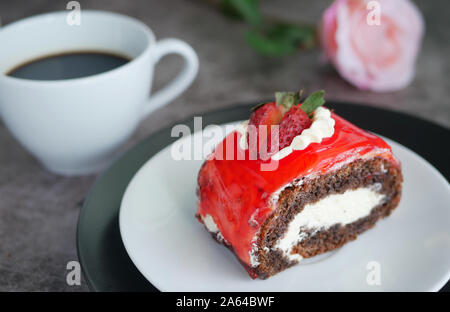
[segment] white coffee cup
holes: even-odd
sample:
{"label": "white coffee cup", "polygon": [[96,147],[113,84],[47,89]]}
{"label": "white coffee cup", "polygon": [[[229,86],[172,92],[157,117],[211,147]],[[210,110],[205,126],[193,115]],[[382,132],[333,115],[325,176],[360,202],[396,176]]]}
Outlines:
{"label": "white coffee cup", "polygon": [[[76,175],[96,172],[104,168],[116,157],[118,151],[132,134],[142,119],[158,108],[171,101],[183,92],[192,82],[198,71],[198,58],[193,49],[185,42],[172,38],[156,41],[153,32],[143,23],[133,18],[114,13],[82,10],[79,26],[68,22],[68,12],[55,12],[27,18],[10,24],[0,29],[0,116],[15,138],[47,168],[52,172],[68,175]],[[108,52],[128,56],[131,61],[113,70],[91,76],[73,79],[44,81],[23,79],[7,76],[6,73],[17,65],[43,56],[74,51],[93,51]],[[164,56],[173,53],[181,55],[185,62],[183,70],[173,81],[150,97],[154,68],[155,64]]]}

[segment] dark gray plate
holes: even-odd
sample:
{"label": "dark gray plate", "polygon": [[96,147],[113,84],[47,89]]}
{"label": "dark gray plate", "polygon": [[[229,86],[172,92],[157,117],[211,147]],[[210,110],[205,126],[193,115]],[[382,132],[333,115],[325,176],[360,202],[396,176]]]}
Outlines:
{"label": "dark gray plate", "polygon": [[[88,195],[80,214],[78,223],[77,242],[78,254],[84,274],[90,289],[97,291],[158,291],[139,272],[132,263],[125,250],[119,233],[118,216],[121,199],[129,182],[141,166],[150,158],[160,150],[176,140],[170,136],[172,127],[168,127],[150,136],[128,152],[105,172],[97,181]],[[450,141],[450,130],[411,116],[368,106],[331,102],[327,102],[327,107],[334,109],[338,114],[363,128],[378,133],[396,141],[413,150],[422,156],[440,171],[450,181],[450,149],[448,145]],[[203,127],[212,124],[220,124],[247,119],[249,115],[249,111],[256,103],[203,114]],[[193,131],[193,117],[175,124],[187,124]],[[450,291],[450,283],[447,283],[442,290]]]}

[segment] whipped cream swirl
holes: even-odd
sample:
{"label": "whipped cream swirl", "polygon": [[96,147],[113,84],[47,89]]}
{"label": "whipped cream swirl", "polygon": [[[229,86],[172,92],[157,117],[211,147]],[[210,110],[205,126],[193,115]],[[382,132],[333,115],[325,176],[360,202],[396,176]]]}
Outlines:
{"label": "whipped cream swirl", "polygon": [[[302,150],[308,147],[312,143],[320,143],[325,138],[331,137],[334,133],[335,120],[331,116],[331,111],[323,107],[318,107],[314,112],[310,128],[306,129],[299,135],[294,138],[290,145],[282,149],[270,157],[273,160],[279,160],[287,156],[295,150]],[[239,143],[240,148],[244,150],[248,149],[247,136],[248,120],[245,121],[236,129],[241,135]]]}

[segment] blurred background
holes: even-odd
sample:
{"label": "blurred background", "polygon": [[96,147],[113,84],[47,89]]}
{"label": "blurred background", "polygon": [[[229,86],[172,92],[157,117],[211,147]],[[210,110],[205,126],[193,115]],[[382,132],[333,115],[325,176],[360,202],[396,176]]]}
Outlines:
{"label": "blurred background", "polygon": [[[172,103],[153,113],[143,122],[126,146],[130,147],[157,130],[190,116],[225,107],[256,102],[273,97],[273,92],[279,90],[297,90],[303,87],[310,91],[326,89],[326,99],[377,106],[414,115],[450,128],[450,21],[448,17],[450,2],[442,0],[414,0],[425,18],[426,32],[417,64],[415,79],[408,87],[396,92],[376,93],[359,90],[341,78],[333,67],[322,62],[319,48],[298,52],[282,57],[269,57],[256,53],[246,42],[244,35],[248,27],[245,23],[228,18],[217,9],[214,1],[202,0],[135,0],[131,1],[115,0],[81,0],[81,9],[107,10],[132,16],[139,19],[151,27],[158,38],[175,37],[187,42],[197,51],[200,61],[200,71],[193,85],[180,97]],[[0,122],[0,290],[13,291],[60,290],[79,291],[88,289],[83,280],[81,286],[70,287],[66,283],[66,265],[68,261],[77,260],[75,238],[77,218],[84,199],[97,175],[71,178],[57,176],[45,171],[36,160],[19,145]],[[292,22],[316,24],[331,1],[327,0],[314,1],[260,0],[262,13]],[[31,15],[66,9],[67,1],[43,0],[27,1],[0,1],[0,18],[3,25]],[[175,76],[183,63],[175,56],[168,56],[157,66],[154,87],[156,89]]]}

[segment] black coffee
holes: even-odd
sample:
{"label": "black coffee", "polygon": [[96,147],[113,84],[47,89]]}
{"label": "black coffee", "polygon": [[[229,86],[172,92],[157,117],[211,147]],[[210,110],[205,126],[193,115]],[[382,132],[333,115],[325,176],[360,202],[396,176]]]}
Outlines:
{"label": "black coffee", "polygon": [[32,60],[18,66],[8,72],[7,75],[19,78],[37,80],[59,80],[85,77],[109,71],[125,64],[131,60],[122,56],[100,52],[83,51],[79,52],[73,52],[48,56]]}

